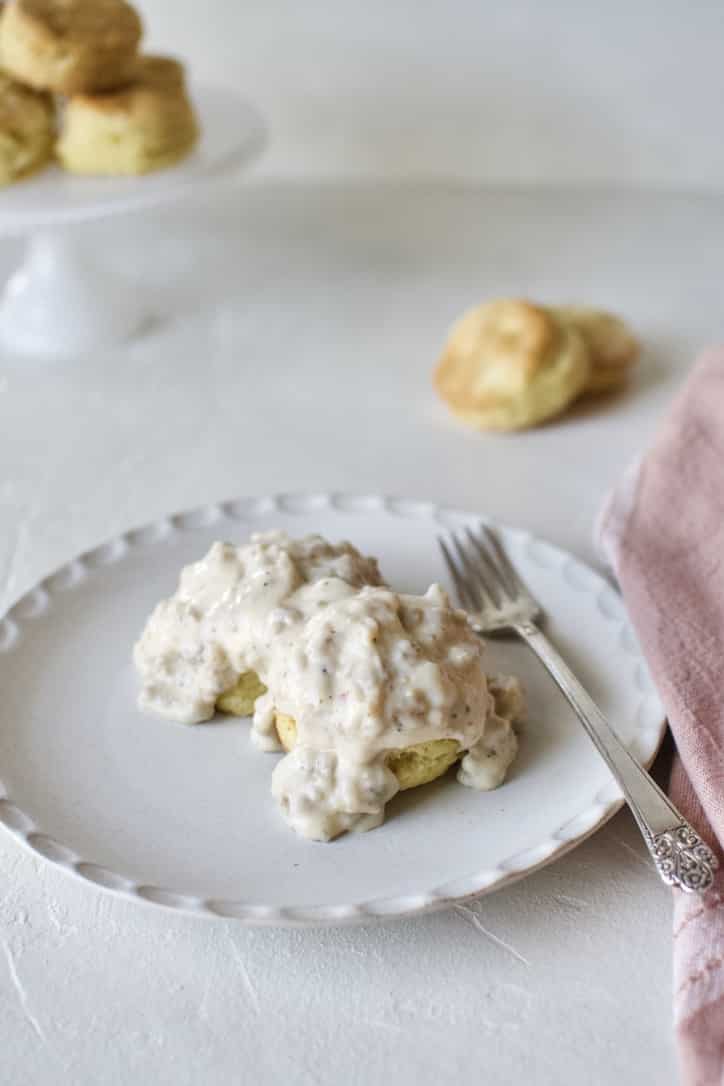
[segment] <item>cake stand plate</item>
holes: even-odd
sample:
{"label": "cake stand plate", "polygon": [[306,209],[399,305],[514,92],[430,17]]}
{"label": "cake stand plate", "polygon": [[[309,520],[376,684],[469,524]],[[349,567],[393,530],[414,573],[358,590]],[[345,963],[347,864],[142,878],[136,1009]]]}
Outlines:
{"label": "cake stand plate", "polygon": [[199,86],[192,94],[203,134],[194,152],[174,167],[140,177],[99,178],[74,176],[54,166],[4,191],[0,199],[0,235],[24,235],[29,238],[22,263],[8,281],[0,298],[0,345],[9,353],[51,358],[74,356],[122,341],[138,330],[149,316],[139,292],[118,281],[108,269],[91,266],[71,229],[74,225],[123,213],[145,210],[197,193],[203,184],[237,175],[262,149],[266,132],[258,112],[231,89]]}

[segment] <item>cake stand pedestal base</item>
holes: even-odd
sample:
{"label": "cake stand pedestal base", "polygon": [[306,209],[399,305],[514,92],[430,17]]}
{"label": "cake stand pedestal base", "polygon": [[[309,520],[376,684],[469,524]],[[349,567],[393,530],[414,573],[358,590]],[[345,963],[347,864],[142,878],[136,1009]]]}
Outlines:
{"label": "cake stand pedestal base", "polygon": [[7,283],[0,299],[0,343],[6,352],[45,358],[75,356],[106,347],[127,339],[142,326],[149,316],[137,291],[132,290],[106,271],[91,265],[67,229],[37,233],[30,237],[22,263]]}

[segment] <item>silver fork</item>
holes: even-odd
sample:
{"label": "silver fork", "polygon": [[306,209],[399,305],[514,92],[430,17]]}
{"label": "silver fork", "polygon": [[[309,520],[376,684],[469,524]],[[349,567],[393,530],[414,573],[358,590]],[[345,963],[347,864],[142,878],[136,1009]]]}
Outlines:
{"label": "silver fork", "polygon": [[711,885],[718,862],[713,853],[645,770],[624,747],[593,700],[540,628],[542,610],[515,570],[495,532],[490,527],[481,527],[478,535],[465,527],[463,542],[458,534],[451,533],[447,542],[439,536],[438,541],[462,605],[469,612],[473,628],[480,634],[515,633],[533,650],[571,705],[587,733],[616,779],[636,820],[662,881],[688,892],[703,892]]}

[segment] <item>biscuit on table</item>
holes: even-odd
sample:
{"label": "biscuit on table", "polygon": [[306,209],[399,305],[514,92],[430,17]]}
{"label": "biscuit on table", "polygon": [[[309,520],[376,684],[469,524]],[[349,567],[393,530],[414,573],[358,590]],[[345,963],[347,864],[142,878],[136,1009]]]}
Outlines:
{"label": "biscuit on table", "polygon": [[522,299],[486,302],[464,314],[453,326],[434,375],[434,384],[440,396],[461,420],[480,429],[513,430],[534,426],[562,412],[583,390],[589,379],[591,366],[587,349],[578,330],[545,309]]}
{"label": "biscuit on table", "polygon": [[182,65],[170,58],[147,56],[137,62],[133,83],[115,91],[96,95],[82,94],[71,96],[66,105],[61,134],[56,149],[59,158],[65,168],[79,174],[138,175],[169,166],[190,151],[197,139],[198,129],[193,108],[186,93]]}
{"label": "biscuit on table", "polygon": [[0,186],[9,184],[48,162],[52,155],[54,136],[54,111],[51,97],[21,85],[5,73],[0,72]]}
{"label": "biscuit on table", "polygon": [[584,391],[591,392],[601,392],[621,387],[626,381],[640,353],[640,344],[623,320],[608,312],[585,306],[565,306],[552,310],[559,319],[578,329],[586,344],[591,360],[591,373]]}
{"label": "biscuit on table", "polygon": [[142,32],[141,20],[134,8],[124,0],[7,0],[0,17],[0,62],[5,70],[28,85],[62,94],[70,94],[82,91],[101,91],[119,86],[131,77]]}

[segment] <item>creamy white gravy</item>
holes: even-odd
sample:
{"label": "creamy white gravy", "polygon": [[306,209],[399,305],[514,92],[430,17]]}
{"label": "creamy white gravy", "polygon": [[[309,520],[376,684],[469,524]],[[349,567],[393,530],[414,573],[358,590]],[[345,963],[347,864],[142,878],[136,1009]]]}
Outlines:
{"label": "creamy white gravy", "polygon": [[[272,776],[272,791],[291,827],[306,837],[325,841],[348,829],[369,829],[383,821],[385,805],[400,787],[385,763],[388,752],[435,739],[455,739],[465,752],[457,777],[464,784],[485,790],[501,783],[518,745],[509,720],[497,715],[482,666],[482,642],[472,631],[463,612],[453,609],[444,591],[434,584],[424,596],[400,595],[382,583],[375,559],[364,557],[348,543],[332,545],[316,535],[294,541],[280,531],[253,535],[249,544],[214,543],[205,558],[183,569],[176,594],[156,606],[133,652],[142,681],[140,707],[179,721],[194,723],[213,717],[216,699],[246,671],[255,671],[268,690],[256,703],[252,733],[256,745],[267,750],[280,750],[274,714],[283,712],[296,720],[296,747],[277,764]],[[500,702],[515,702],[517,686],[498,686]]]}

